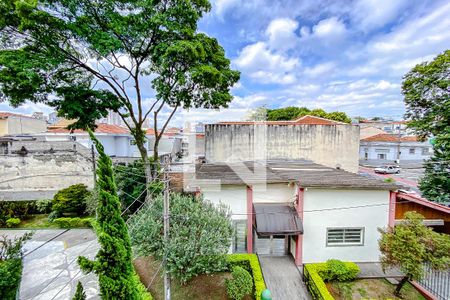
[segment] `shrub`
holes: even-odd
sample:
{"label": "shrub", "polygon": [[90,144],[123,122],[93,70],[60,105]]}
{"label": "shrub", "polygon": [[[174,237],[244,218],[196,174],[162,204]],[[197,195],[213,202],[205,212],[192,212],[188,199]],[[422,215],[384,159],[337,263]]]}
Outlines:
{"label": "shrub", "polygon": [[228,265],[231,270],[233,266],[239,266],[246,270],[250,273],[253,278],[254,294],[256,300],[260,300],[262,292],[266,289],[266,287],[262,272],[257,255],[255,254],[231,254],[227,256]]}
{"label": "shrub", "polygon": [[248,294],[252,293],[253,287],[253,281],[252,277],[248,271],[243,268],[238,266],[233,267],[232,275],[233,279],[229,280],[226,280],[227,293],[230,298],[236,300],[240,300]]}
{"label": "shrub", "polygon": [[304,276],[306,279],[306,284],[314,299],[332,300],[334,299],[328,290],[320,274],[322,272],[326,271],[326,263],[318,263],[316,264],[309,264],[305,265],[304,270]]}
{"label": "shrub", "polygon": [[36,207],[36,201],[0,201],[0,226],[6,226],[6,221],[10,218],[19,218],[23,219],[27,218],[30,214],[39,213]]}
{"label": "shrub", "polygon": [[62,213],[61,213],[57,211],[52,211],[48,216],[48,218],[47,216],[49,222],[53,222],[56,219],[62,217]]}
{"label": "shrub", "polygon": [[6,226],[9,228],[15,227],[19,225],[21,221],[19,218],[9,218],[6,222]]}
{"label": "shrub", "polygon": [[350,262],[344,262],[335,259],[331,259],[326,262],[326,267],[325,271],[322,271],[320,275],[321,275],[322,279],[326,281],[337,281],[341,282],[346,281],[351,281],[355,279],[357,275],[360,271],[359,267],[354,263]]}
{"label": "shrub", "polygon": [[78,282],[77,286],[76,291],[72,300],[84,300],[86,299],[86,295],[84,291],[84,289],[81,283],[82,282]]}
{"label": "shrub", "polygon": [[91,223],[92,219],[93,218],[83,218],[83,219],[78,217],[72,218],[63,217],[61,218],[54,219],[53,223],[57,225],[62,228],[69,228],[88,227],[92,227]]}
{"label": "shrub", "polygon": [[98,205],[98,196],[99,198],[98,192],[99,194],[98,188],[94,188],[93,190],[89,192],[85,199],[86,206],[85,210],[85,214],[92,216],[95,216],[97,207]]}
{"label": "shrub", "polygon": [[45,213],[50,213],[52,209],[52,200],[37,200],[36,203],[36,210],[40,213],[47,214]]}
{"label": "shrub", "polygon": [[0,239],[0,299],[11,300],[16,299],[16,293],[20,282],[22,269],[22,246],[25,241],[31,238],[31,233],[27,233],[20,237],[12,240],[3,235]]}
{"label": "shrub", "polygon": [[86,185],[82,184],[77,184],[61,190],[54,196],[52,203],[52,209],[61,213],[75,213],[79,215],[83,215],[85,211],[86,207],[86,198],[89,194],[89,192]]}

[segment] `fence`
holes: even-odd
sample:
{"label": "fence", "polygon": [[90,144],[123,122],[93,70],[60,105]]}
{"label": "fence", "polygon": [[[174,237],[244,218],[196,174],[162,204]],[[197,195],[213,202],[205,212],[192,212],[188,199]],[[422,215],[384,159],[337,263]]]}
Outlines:
{"label": "fence", "polygon": [[433,270],[429,263],[424,264],[424,270],[425,275],[423,279],[419,281],[420,285],[441,300],[446,300],[450,299],[450,269],[442,271]]}

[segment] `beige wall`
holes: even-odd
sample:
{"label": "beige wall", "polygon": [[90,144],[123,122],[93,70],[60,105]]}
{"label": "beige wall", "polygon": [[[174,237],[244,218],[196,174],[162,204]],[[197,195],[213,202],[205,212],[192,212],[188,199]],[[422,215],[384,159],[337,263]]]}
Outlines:
{"label": "beige wall", "polygon": [[380,134],[386,134],[386,132],[378,128],[374,127],[366,127],[360,129],[360,138],[361,140],[366,138]]}
{"label": "beige wall", "polygon": [[43,120],[25,117],[10,116],[6,119],[8,124],[6,132],[2,133],[0,124],[0,134],[23,134],[36,133],[45,132],[47,129],[47,123]]}
{"label": "beige wall", "polygon": [[0,136],[3,135],[9,134],[8,133],[8,120],[6,119],[0,119]]}
{"label": "beige wall", "polygon": [[316,163],[335,168],[339,165],[346,171],[357,172],[358,168],[359,144],[359,127],[348,125],[290,125],[286,126],[276,125],[232,125],[212,124],[205,127],[206,131],[205,140],[206,158],[207,162],[229,162],[265,159],[303,159],[310,160]]}

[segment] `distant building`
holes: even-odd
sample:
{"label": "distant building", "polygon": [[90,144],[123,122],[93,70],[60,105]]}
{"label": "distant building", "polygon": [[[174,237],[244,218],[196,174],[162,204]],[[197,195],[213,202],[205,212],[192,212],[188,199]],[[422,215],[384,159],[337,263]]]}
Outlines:
{"label": "distant building", "polygon": [[420,163],[429,158],[432,154],[432,146],[428,141],[424,142],[419,142],[416,136],[407,136],[401,137],[391,134],[378,134],[360,140],[360,160],[362,164],[367,163],[379,164],[388,163],[395,163],[398,159],[400,163]]}
{"label": "distant building", "polygon": [[58,122],[58,121],[62,118],[58,117],[57,112],[53,112],[48,115],[48,124],[52,125]]}
{"label": "distant building", "polygon": [[333,168],[340,168],[352,172],[358,172],[359,131],[359,127],[353,125],[312,116],[305,116],[296,120],[288,121],[258,121],[236,122],[223,122],[205,125],[205,162],[230,162],[272,159],[306,159]]}
{"label": "distant building", "polygon": [[389,121],[381,120],[377,121],[367,120],[362,120],[358,122],[361,129],[363,129],[368,127],[372,127],[377,128],[387,133],[392,134],[396,134],[405,135],[412,134],[411,130],[407,129],[407,124],[408,122],[404,120],[400,121]]}
{"label": "distant building", "polygon": [[380,134],[386,134],[388,133],[378,128],[373,126],[368,126],[370,127],[364,127],[360,129],[360,138],[361,140],[366,138],[374,136]]}
{"label": "distant building", "polygon": [[39,119],[28,116],[23,115],[9,112],[0,112],[0,136],[9,135],[31,134],[36,133],[45,132],[47,127],[46,121],[42,119]]}

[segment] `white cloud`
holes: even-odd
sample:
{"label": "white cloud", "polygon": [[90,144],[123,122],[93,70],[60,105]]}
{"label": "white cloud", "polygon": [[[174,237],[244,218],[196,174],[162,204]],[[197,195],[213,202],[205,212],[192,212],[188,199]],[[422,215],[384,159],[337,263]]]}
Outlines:
{"label": "white cloud", "polygon": [[410,0],[359,0],[355,5],[351,11],[351,15],[353,19],[355,27],[363,31],[367,31],[381,27],[385,25],[398,19],[399,15],[401,15],[408,3],[413,2]]}
{"label": "white cloud", "polygon": [[327,19],[322,20],[316,25],[312,28],[313,35],[319,38],[331,38],[335,39],[340,37],[346,33],[346,27],[344,23],[336,17],[332,17]]}
{"label": "white cloud", "polygon": [[222,16],[229,10],[237,6],[240,2],[240,0],[216,0],[213,5],[214,7],[214,11],[218,16]]}
{"label": "white cloud", "polygon": [[256,79],[263,83],[271,83],[288,84],[295,81],[295,76],[292,72],[300,63],[298,58],[291,58],[285,55],[271,51],[265,42],[258,42],[244,47],[237,58],[233,62],[238,69],[248,74],[251,78]]}
{"label": "white cloud", "polygon": [[298,22],[294,20],[287,18],[280,18],[272,21],[268,26],[266,30],[266,34],[268,37],[268,43],[271,49],[287,50],[293,48],[297,44],[298,37],[295,33],[295,31],[298,27]]}
{"label": "white cloud", "polygon": [[328,73],[329,73],[335,69],[336,65],[334,62],[328,62],[324,63],[321,63],[316,65],[312,67],[305,68],[304,73],[306,76],[315,77],[324,75]]}

